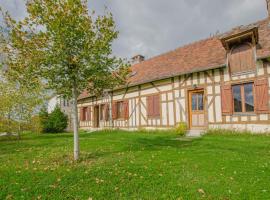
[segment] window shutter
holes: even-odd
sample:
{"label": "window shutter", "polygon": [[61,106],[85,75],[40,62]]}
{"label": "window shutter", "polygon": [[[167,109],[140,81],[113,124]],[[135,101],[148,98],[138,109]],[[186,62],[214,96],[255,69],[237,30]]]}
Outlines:
{"label": "window shutter", "polygon": [[262,79],[260,80],[256,80],[254,84],[255,88],[255,106],[256,112],[261,113],[268,113],[269,111],[269,103],[268,86],[268,80],[266,79]]}
{"label": "window shutter", "polygon": [[105,116],[105,121],[108,121],[109,119],[109,104],[105,104],[105,108],[104,106],[105,112],[104,111]]}
{"label": "window shutter", "polygon": [[113,120],[117,119],[117,102],[113,102],[112,107],[112,118]]}
{"label": "window shutter", "polygon": [[154,99],[154,107],[153,112],[154,110],[154,115],[155,117],[159,117],[160,115],[160,96],[159,95],[155,95],[153,99]]}
{"label": "window shutter", "polygon": [[91,121],[91,106],[89,106],[88,109],[88,115],[87,120],[90,121]]}
{"label": "window shutter", "polygon": [[124,108],[124,117],[125,119],[129,119],[129,101],[127,100],[123,102],[124,106],[123,104]]}
{"label": "window shutter", "polygon": [[249,43],[245,43],[237,46],[232,50],[229,58],[230,70],[233,73],[243,72],[253,70],[255,70],[255,60],[254,51],[252,47]]}
{"label": "window shutter", "polygon": [[80,121],[84,121],[84,115],[83,111],[84,111],[83,107],[81,107],[80,110]]}
{"label": "window shutter", "polygon": [[230,69],[232,73],[239,72],[241,71],[241,66],[240,53],[239,48],[238,50],[237,48],[233,50],[230,55]]}
{"label": "window shutter", "polygon": [[222,113],[224,115],[228,114],[226,115],[232,114],[233,107],[232,100],[233,100],[232,93],[231,85],[223,85],[221,89],[221,93]]}
{"label": "window shutter", "polygon": [[158,95],[155,95],[147,97],[147,111],[148,117],[159,117],[160,115],[160,96]]}
{"label": "window shutter", "polygon": [[148,96],[147,99],[147,113],[148,117],[152,117],[154,115],[153,110],[154,106],[153,103],[154,105],[153,99],[154,101],[153,96]]}

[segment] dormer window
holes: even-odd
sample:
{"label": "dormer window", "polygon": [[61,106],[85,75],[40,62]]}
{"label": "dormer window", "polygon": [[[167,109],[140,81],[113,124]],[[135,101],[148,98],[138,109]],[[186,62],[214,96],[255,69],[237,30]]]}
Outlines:
{"label": "dormer window", "polygon": [[242,43],[244,44],[236,45],[232,48],[230,53],[229,56],[229,62],[230,72],[233,74],[245,72],[254,71],[255,69],[256,64],[255,63],[255,57],[254,50],[251,44],[249,43]]}
{"label": "dormer window", "polygon": [[255,71],[256,63],[256,47],[258,43],[259,39],[258,38],[258,27],[254,26],[255,27],[239,27],[235,29],[231,32],[225,34],[220,38],[223,45],[227,52],[228,64],[230,72],[232,75],[242,73],[251,72]]}

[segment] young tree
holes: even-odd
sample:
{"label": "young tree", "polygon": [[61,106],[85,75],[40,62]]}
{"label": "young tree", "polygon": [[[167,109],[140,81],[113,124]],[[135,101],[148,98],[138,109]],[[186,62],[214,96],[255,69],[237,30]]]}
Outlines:
{"label": "young tree", "polygon": [[34,91],[32,88],[31,92],[28,88],[26,88],[17,83],[11,82],[7,80],[3,77],[1,77],[0,80],[0,130],[6,132],[10,134],[14,132],[20,136],[20,133],[26,128],[25,125],[30,124],[33,115],[36,111],[38,106],[43,102],[43,96],[40,89],[36,88]]}
{"label": "young tree", "polygon": [[94,11],[90,16],[87,6],[87,0],[28,0],[26,4],[28,13],[28,17],[21,21],[17,22],[7,13],[4,14],[6,23],[8,27],[10,39],[5,42],[6,45],[4,49],[7,56],[7,64],[10,69],[10,76],[24,82],[29,78],[33,79],[35,77],[46,80],[48,87],[55,90],[60,95],[73,98],[74,142],[74,159],[78,161],[79,155],[78,116],[77,101],[78,96],[86,87],[93,94],[99,95],[105,89],[110,89],[124,83],[126,75],[128,74],[127,66],[122,60],[112,56],[112,42],[117,38],[118,33],[115,29],[115,23],[111,13],[105,13],[104,16],[95,16]]}

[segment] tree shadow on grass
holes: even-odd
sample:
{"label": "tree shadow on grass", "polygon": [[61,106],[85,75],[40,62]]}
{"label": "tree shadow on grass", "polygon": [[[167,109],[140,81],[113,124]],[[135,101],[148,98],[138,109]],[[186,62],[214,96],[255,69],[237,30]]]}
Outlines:
{"label": "tree shadow on grass", "polygon": [[[42,133],[44,134],[40,134],[35,137],[25,138],[22,139],[25,140],[39,140],[56,139],[60,139],[58,138],[65,139],[72,139],[73,137],[73,133]],[[93,136],[93,134],[90,134],[84,133],[79,135],[80,139],[84,138],[88,138]]]}
{"label": "tree shadow on grass", "polygon": [[129,146],[125,146],[125,151],[142,151],[140,150],[157,151],[166,148],[173,148],[178,149],[187,148],[191,146],[196,145],[201,138],[198,138],[190,140],[176,140],[175,138],[167,137],[157,137],[153,138],[138,138],[131,143],[130,142]]}
{"label": "tree shadow on grass", "polygon": [[[106,148],[102,151],[93,149],[86,151],[84,150],[85,155],[83,156],[86,160],[90,159],[90,160],[108,156],[115,154],[124,152],[137,151],[157,151],[168,148],[181,149],[196,145],[200,139],[200,138],[193,139],[189,141],[183,140],[176,140],[176,136],[157,136],[149,137],[149,135],[143,136],[138,134],[138,137],[126,138],[119,140],[119,148],[106,149]],[[71,146],[73,134],[50,134],[48,135],[39,135],[32,137],[30,136],[18,142],[11,142],[5,143],[4,147],[0,148],[2,154],[15,154],[18,150],[23,151],[26,149],[33,149],[34,152],[36,148],[37,149],[49,148],[58,149],[67,144]],[[86,138],[91,138],[96,139],[95,135],[91,134],[82,134],[80,137],[81,139]],[[111,140],[105,137],[104,140]],[[115,140],[117,143],[117,134]],[[109,144],[111,142],[106,142]]]}
{"label": "tree shadow on grass", "polygon": [[[20,139],[14,138],[6,138],[0,139],[0,143],[3,142],[11,142],[9,143],[17,142],[30,141],[34,141],[39,140],[37,141],[48,140],[54,140],[62,139],[60,140],[67,139],[71,139],[72,141],[73,135],[72,133],[43,133],[45,134],[27,135],[23,135]],[[81,134],[80,136],[81,140],[82,138],[86,138],[92,135],[88,134]]]}

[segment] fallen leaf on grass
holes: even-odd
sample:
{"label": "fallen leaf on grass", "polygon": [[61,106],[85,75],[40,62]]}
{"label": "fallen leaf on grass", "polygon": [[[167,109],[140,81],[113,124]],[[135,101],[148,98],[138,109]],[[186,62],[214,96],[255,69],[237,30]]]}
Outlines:
{"label": "fallen leaf on grass", "polygon": [[205,191],[202,189],[198,189],[198,192],[203,195],[205,195]]}
{"label": "fallen leaf on grass", "polygon": [[97,184],[105,182],[104,181],[104,180],[96,178],[96,182]]}
{"label": "fallen leaf on grass", "polygon": [[10,194],[6,196],[6,200],[13,199],[13,195]]}

